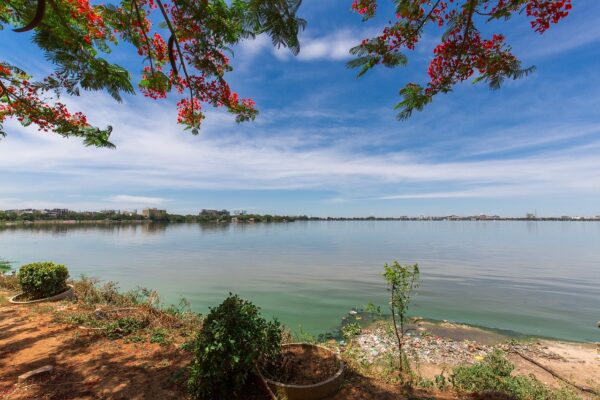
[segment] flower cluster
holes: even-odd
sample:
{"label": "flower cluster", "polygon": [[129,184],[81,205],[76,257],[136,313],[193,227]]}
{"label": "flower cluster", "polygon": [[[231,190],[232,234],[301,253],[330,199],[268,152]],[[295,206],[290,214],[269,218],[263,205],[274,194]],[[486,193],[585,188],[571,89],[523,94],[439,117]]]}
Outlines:
{"label": "flower cluster", "polygon": [[526,5],[526,11],[527,15],[533,17],[534,19],[531,23],[532,28],[537,32],[542,33],[549,29],[551,24],[552,23],[556,24],[563,18],[567,17],[572,7],[571,0],[529,0]]}
{"label": "flower cluster", "polygon": [[377,5],[376,0],[353,0],[352,9],[356,12],[361,15],[366,19],[374,16],[376,11]]}
{"label": "flower cluster", "polygon": [[483,40],[478,32],[474,32],[467,38],[458,33],[449,36],[434,49],[434,57],[430,63],[428,70],[430,81],[426,90],[427,94],[449,91],[453,84],[469,79],[476,71],[482,76],[496,76],[500,74],[509,74],[514,65],[516,59],[505,46],[504,36],[496,34],[490,39]]}
{"label": "flower cluster", "polygon": [[[207,29],[205,20],[201,20],[193,13],[182,7],[175,7],[168,3],[160,3],[167,14],[172,24],[176,29],[176,36],[173,36],[173,43],[168,45],[159,32],[152,33],[151,14],[158,6],[156,0],[132,0],[132,8],[136,11],[130,28],[123,27],[122,36],[131,35],[132,42],[137,48],[138,54],[144,57],[146,63],[139,86],[144,95],[153,99],[165,99],[174,88],[177,95],[187,96],[178,102],[178,123],[196,131],[204,118],[202,103],[208,103],[215,107],[225,107],[237,116],[237,120],[253,119],[256,114],[255,103],[250,99],[241,100],[237,94],[232,92],[228,84],[223,77],[225,73],[231,70],[230,61],[221,49],[227,47],[226,38],[219,36],[217,32]],[[206,3],[198,2],[197,7],[206,7]]]}
{"label": "flower cluster", "polygon": [[102,10],[102,7],[91,5],[89,0],[63,0],[65,5],[69,8],[71,21],[76,22],[85,29],[85,33],[83,39],[87,44],[91,44],[93,39],[104,39],[109,38],[114,41],[114,37],[110,29],[106,26],[103,18],[101,14]]}
{"label": "flower cluster", "polygon": [[[364,39],[360,45],[350,51],[359,57],[347,64],[351,67],[362,67],[360,75],[377,65],[382,64],[389,67],[406,64],[406,58],[401,52],[405,50],[414,50],[421,39],[423,30],[429,23],[446,30],[439,44],[434,49],[434,53],[428,69],[429,82],[426,88],[411,83],[401,91],[406,100],[397,106],[403,109],[401,118],[410,114],[413,109],[422,109],[423,105],[431,101],[431,97],[437,93],[450,91],[453,85],[468,79],[478,73],[477,80],[484,80],[496,88],[504,78],[517,78],[527,73],[528,69],[520,69],[520,63],[506,44],[503,35],[494,34],[490,39],[482,39],[477,25],[492,20],[507,20],[513,15],[522,12],[533,18],[531,25],[535,31],[542,33],[568,15],[572,7],[571,0],[405,0],[396,2],[395,19],[385,26],[380,34],[371,39]],[[375,0],[354,0],[352,8],[361,15],[371,17],[376,11]]]}
{"label": "flower cluster", "polygon": [[0,64],[0,126],[8,117],[14,117],[25,126],[33,124],[37,125],[38,129],[43,132],[54,131],[61,133],[66,133],[89,127],[86,117],[80,112],[71,113],[63,103],[57,102],[50,104],[51,99],[44,97],[44,91],[40,86],[30,82],[29,77],[5,64]]}

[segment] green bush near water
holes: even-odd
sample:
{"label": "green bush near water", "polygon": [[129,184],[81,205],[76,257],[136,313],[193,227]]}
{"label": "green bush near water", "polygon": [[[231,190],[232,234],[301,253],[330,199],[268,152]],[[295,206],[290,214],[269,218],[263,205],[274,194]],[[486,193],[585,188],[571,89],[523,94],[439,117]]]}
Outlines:
{"label": "green bush near water", "polygon": [[567,388],[556,390],[547,387],[533,376],[513,375],[514,365],[507,359],[502,351],[496,350],[481,361],[469,366],[463,366],[455,368],[450,378],[450,382],[455,389],[462,393],[499,394],[507,395],[516,400],[572,400],[581,399],[575,393]]}
{"label": "green bush near water", "polygon": [[256,366],[260,368],[264,363],[280,354],[282,335],[282,327],[277,320],[268,321],[261,317],[259,308],[250,302],[242,299],[236,295],[231,295],[218,307],[212,308],[204,321],[203,327],[195,339],[193,352],[194,359],[190,367],[190,377],[188,383],[190,395],[195,399],[202,399],[221,400],[238,398],[248,378]]}
{"label": "green bush near water", "polygon": [[38,299],[53,296],[67,289],[67,280],[69,277],[68,269],[63,265],[57,264],[50,262],[38,262],[25,265],[20,268],[18,276],[19,282],[24,293],[34,299]]}

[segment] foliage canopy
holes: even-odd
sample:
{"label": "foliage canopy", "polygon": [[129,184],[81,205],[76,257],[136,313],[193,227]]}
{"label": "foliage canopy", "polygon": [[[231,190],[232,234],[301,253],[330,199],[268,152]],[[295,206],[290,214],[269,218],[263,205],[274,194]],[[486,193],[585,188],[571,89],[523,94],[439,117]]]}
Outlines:
{"label": "foliage canopy", "polygon": [[[145,63],[137,85],[144,95],[153,99],[164,99],[171,93],[178,98],[178,122],[196,135],[205,116],[205,105],[226,108],[238,122],[253,120],[257,114],[255,102],[249,98],[242,98],[230,88],[224,75],[233,69],[227,55],[236,44],[260,34],[270,35],[273,45],[287,47],[296,55],[300,50],[298,35],[307,22],[297,15],[302,0],[103,0],[92,3],[88,0],[0,0],[0,30],[10,27],[17,33],[32,31],[32,40],[55,67],[54,73],[36,81],[23,67],[0,61],[0,136],[7,135],[2,124],[8,118],[16,118],[23,126],[36,125],[42,131],[52,131],[61,135],[80,137],[87,146],[114,147],[110,141],[111,127],[101,128],[92,126],[82,112],[72,112],[59,99],[62,94],[79,95],[81,90],[104,91],[120,102],[123,94],[135,93],[133,72],[109,60],[109,54],[117,45],[130,44]],[[521,78],[533,71],[533,67],[523,67],[501,33],[483,37],[481,25],[494,21],[507,21],[517,14],[525,14],[535,31],[542,33],[569,14],[572,0],[393,0],[394,16],[378,36],[364,40],[350,51],[355,57],[347,66],[360,69],[359,77],[379,64],[390,68],[407,65],[407,52],[415,49],[429,25],[441,28],[441,42],[436,46],[428,69],[429,81],[426,85],[410,82],[400,90],[401,100],[397,105],[399,119],[407,118],[416,110],[422,110],[437,94],[449,92],[457,84],[473,77],[475,82],[484,81],[492,88],[498,88],[504,80]],[[353,0],[352,8],[367,21],[377,13],[377,0]]]}

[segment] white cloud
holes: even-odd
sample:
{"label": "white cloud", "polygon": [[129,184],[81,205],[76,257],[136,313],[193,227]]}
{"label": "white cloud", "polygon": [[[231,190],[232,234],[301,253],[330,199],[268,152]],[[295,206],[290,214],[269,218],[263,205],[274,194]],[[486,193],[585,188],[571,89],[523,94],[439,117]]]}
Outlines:
{"label": "white cloud", "polygon": [[242,63],[246,63],[254,59],[265,51],[271,51],[276,58],[282,61],[286,61],[292,59],[296,59],[300,61],[309,61],[326,60],[337,61],[350,58],[349,49],[360,43],[361,40],[369,36],[367,33],[354,31],[349,29],[342,29],[321,37],[308,31],[301,33],[300,38],[301,49],[299,54],[295,58],[289,49],[281,47],[279,48],[273,47],[270,38],[266,35],[259,35],[255,40],[247,40],[241,43],[238,47],[238,58]]}
{"label": "white cloud", "polygon": [[344,29],[323,37],[307,37],[303,40],[300,54],[298,56],[299,60],[310,61],[322,59],[331,60],[342,60],[350,57],[349,50],[361,42],[359,41],[365,38],[350,30]]}
{"label": "white cloud", "polygon": [[[88,193],[91,181],[97,193],[118,193],[125,190],[138,192],[206,189],[229,190],[313,189],[338,191],[356,197],[369,197],[378,194],[386,199],[526,196],[569,192],[572,196],[600,192],[600,160],[597,156],[600,137],[584,146],[516,158],[450,162],[424,158],[408,150],[368,153],[346,146],[343,141],[324,144],[318,136],[304,135],[302,131],[281,132],[277,135],[261,135],[260,128],[252,126],[252,135],[246,134],[225,115],[211,111],[201,136],[192,136],[176,127],[172,107],[144,102],[145,113],[136,113],[136,108],[131,104],[115,108],[112,102],[96,95],[92,98],[83,98],[80,104],[94,121],[111,121],[115,127],[114,139],[117,150],[84,148],[77,139],[66,139],[9,124],[9,135],[0,145],[0,168],[11,173],[0,177],[0,193],[12,198],[28,195],[33,197],[48,193],[60,193],[67,203],[69,194]],[[125,207],[165,204],[169,199],[129,194],[117,194],[108,199]],[[107,200],[107,196],[97,196],[93,201],[73,203],[82,206]],[[418,192],[401,189],[411,185],[425,185],[424,190]],[[576,137],[579,128],[589,134],[591,126],[570,127]],[[371,144],[376,134],[364,136],[363,144]]]}

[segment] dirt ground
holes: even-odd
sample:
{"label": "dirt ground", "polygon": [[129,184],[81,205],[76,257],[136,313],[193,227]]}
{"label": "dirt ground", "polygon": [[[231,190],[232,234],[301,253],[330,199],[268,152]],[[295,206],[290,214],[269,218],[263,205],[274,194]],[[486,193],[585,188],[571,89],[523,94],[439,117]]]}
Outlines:
{"label": "dirt ground", "polygon": [[[31,399],[186,399],[185,368],[190,361],[190,354],[178,349],[177,344],[163,345],[148,343],[128,343],[123,339],[109,340],[71,325],[56,323],[52,320],[52,307],[60,307],[60,303],[37,306],[16,306],[3,302],[0,306],[0,399],[20,400]],[[580,385],[600,387],[600,358],[594,345],[543,341],[539,345],[539,351],[527,354]],[[385,400],[411,398],[457,399],[453,393],[418,392],[408,397],[402,394],[397,386],[349,372],[339,393],[332,400]],[[537,366],[516,355],[511,355],[511,359],[517,366],[517,373],[533,374],[544,382],[556,387],[560,386],[561,382]],[[54,365],[54,371],[50,375],[21,384],[17,383],[17,376],[45,365]],[[420,369],[423,375],[432,377],[441,371],[442,366],[422,365]]]}

